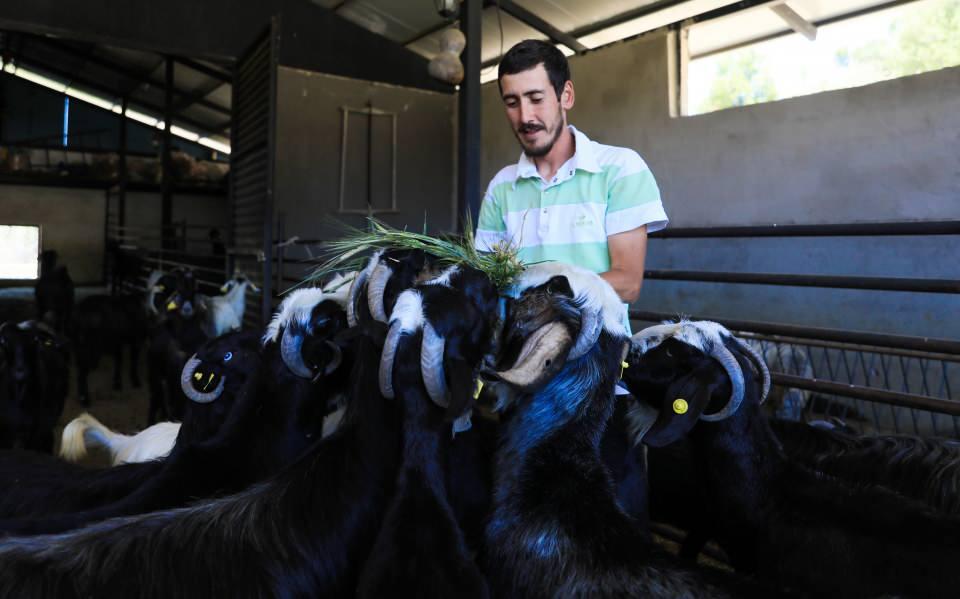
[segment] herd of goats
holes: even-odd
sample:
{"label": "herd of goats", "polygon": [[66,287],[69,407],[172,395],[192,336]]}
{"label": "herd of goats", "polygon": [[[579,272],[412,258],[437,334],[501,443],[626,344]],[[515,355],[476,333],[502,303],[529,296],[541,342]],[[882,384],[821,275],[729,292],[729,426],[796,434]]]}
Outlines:
{"label": "herd of goats", "polygon": [[[556,262],[528,266],[508,290],[498,290],[485,273],[463,264],[446,264],[420,251],[390,249],[375,253],[362,270],[288,293],[264,332],[244,332],[219,303],[242,307],[244,279],[235,280],[222,298],[198,298],[194,276],[185,268],[153,276],[146,297],[130,297],[128,308],[107,311],[79,305],[73,314],[78,371],[90,368],[97,325],[134,341],[146,326],[152,419],[166,419],[126,442],[113,467],[88,468],[51,456],[51,441],[0,451],[0,598],[334,597],[957,597],[960,591],[959,449],[951,441],[901,436],[864,436],[767,417],[770,375],[760,353],[715,322],[678,320],[628,334],[624,306],[608,284],[592,272]],[[47,325],[29,322],[0,325],[0,427],[65,394],[67,358],[63,337]],[[649,531],[652,520],[687,531],[678,556],[668,553]],[[721,549],[730,567],[717,569],[696,560],[709,542]],[[79,433],[64,449],[96,434]]]}

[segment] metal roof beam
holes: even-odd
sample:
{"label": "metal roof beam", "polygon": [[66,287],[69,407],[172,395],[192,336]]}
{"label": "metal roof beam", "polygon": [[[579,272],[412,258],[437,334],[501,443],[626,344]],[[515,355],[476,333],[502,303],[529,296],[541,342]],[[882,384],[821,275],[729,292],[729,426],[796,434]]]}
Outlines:
{"label": "metal roof beam", "polygon": [[[160,87],[163,85],[154,81],[150,76],[156,67],[145,73],[136,71],[100,56],[93,55],[92,51],[96,46],[92,44],[87,47],[87,52],[81,57],[87,62],[112,71],[129,80],[132,85],[130,90],[116,90],[112,93],[122,96],[132,93],[140,84],[146,83]],[[27,34],[26,36],[29,40],[55,49],[66,53],[75,54],[82,49],[57,40],[41,36]],[[199,104],[204,107],[230,116],[230,110],[201,98],[189,102]],[[184,99],[190,98],[191,94],[175,89],[174,93]]]}
{"label": "metal roof beam", "polygon": [[[77,83],[90,90],[104,95],[108,97],[118,97],[116,91],[95,82],[90,81],[48,63],[30,58],[25,59],[20,56],[15,56],[15,63],[24,62],[28,65],[34,65],[68,82]],[[195,129],[198,133],[209,136],[218,134],[205,124],[184,116],[180,116],[176,120]],[[156,115],[163,115],[163,108],[148,102],[137,100],[138,105],[151,111]],[[155,117],[159,119],[163,117]]]}
{"label": "metal roof beam", "polygon": [[537,15],[517,4],[512,0],[496,0],[492,2],[488,1],[486,6],[496,6],[502,9],[510,15],[547,36],[554,44],[563,44],[579,54],[588,51],[587,47],[580,43],[575,35],[571,35],[558,29]]}
{"label": "metal roof beam", "polygon": [[225,83],[232,83],[232,77],[230,73],[214,67],[209,66],[188,58],[180,56],[173,56],[174,61],[207,76],[218,79]]}

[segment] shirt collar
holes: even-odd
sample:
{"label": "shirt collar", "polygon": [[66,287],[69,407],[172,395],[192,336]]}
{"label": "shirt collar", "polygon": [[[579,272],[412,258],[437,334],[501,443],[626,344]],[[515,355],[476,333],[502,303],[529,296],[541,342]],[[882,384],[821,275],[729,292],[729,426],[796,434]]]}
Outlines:
{"label": "shirt collar", "polygon": [[[594,152],[592,141],[583,133],[578,130],[572,124],[567,126],[573,134],[575,139],[575,154],[567,163],[574,171],[579,169],[594,173],[602,172]],[[524,153],[522,153],[518,162],[514,184],[521,178],[535,178],[539,176],[535,162]]]}

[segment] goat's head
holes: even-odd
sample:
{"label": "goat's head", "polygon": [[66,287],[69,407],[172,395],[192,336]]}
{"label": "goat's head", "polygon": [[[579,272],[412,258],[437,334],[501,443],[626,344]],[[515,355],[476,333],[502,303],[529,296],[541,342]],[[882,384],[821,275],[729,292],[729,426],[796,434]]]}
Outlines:
{"label": "goat's head", "polygon": [[[447,410],[448,417],[458,417],[468,412],[474,397],[475,382],[481,364],[493,346],[497,300],[496,288],[484,273],[465,266],[451,266],[435,277],[401,293],[393,308],[380,366],[380,389],[385,397],[394,398],[397,385],[419,385],[421,380],[430,400]],[[419,352],[410,352],[406,346],[416,342],[417,333],[421,333]]]}
{"label": "goat's head", "polygon": [[[631,392],[642,403],[630,413],[634,435],[647,444],[657,447],[671,443],[682,437],[700,420],[714,422],[728,418],[737,412],[747,395],[746,385],[758,385],[752,369],[761,377],[760,403],[764,401],[769,391],[770,375],[762,356],[719,324],[707,321],[682,321],[652,326],[638,333],[632,339],[627,361],[629,366],[624,375],[624,381]],[[750,365],[745,377],[744,364]]]}
{"label": "goat's head", "polygon": [[228,294],[235,289],[246,286],[254,293],[258,293],[260,290],[253,281],[248,278],[243,272],[237,271],[234,276],[227,280],[220,288],[220,292],[223,294]]}
{"label": "goat's head", "polygon": [[186,363],[181,372],[181,391],[189,399],[183,425],[188,430],[181,435],[197,440],[211,436],[220,428],[234,408],[243,390],[254,384],[255,375],[261,367],[262,361],[258,340],[255,334],[238,332],[227,334],[204,343]]}
{"label": "goat's head", "polygon": [[281,358],[288,371],[300,378],[315,381],[332,373],[340,366],[342,358],[340,347],[332,340],[336,334],[347,327],[346,313],[339,302],[329,299],[322,289],[310,288],[293,291],[285,300],[269,325],[263,337],[264,344],[278,343]]}
{"label": "goat's head", "polygon": [[0,396],[6,401],[12,401],[25,408],[31,401],[36,401],[44,386],[50,384],[53,377],[64,376],[67,368],[67,343],[65,339],[41,322],[26,321],[19,324],[9,323],[0,324]]}
{"label": "goat's head", "polygon": [[165,298],[163,311],[168,316],[175,315],[189,320],[195,315],[197,282],[192,269],[178,267],[171,272],[173,288],[164,290],[160,295]]}
{"label": "goat's head", "polygon": [[366,266],[356,277],[351,288],[348,306],[348,317],[351,327],[368,317],[386,324],[400,293],[416,284],[432,278],[437,274],[435,259],[429,255],[419,250],[387,250],[374,254]]}
{"label": "goat's head", "polygon": [[609,284],[596,274],[574,266],[560,263],[543,263],[527,268],[515,288],[516,299],[509,300],[498,369],[493,376],[522,392],[534,392],[552,378],[568,363],[583,357],[594,349],[601,334],[604,330],[616,338],[626,341],[625,308]]}

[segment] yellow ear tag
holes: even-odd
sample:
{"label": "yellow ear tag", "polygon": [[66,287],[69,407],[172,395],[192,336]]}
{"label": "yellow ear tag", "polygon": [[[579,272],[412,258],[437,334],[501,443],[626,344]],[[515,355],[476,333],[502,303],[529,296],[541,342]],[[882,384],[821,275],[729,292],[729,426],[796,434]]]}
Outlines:
{"label": "yellow ear tag", "polygon": [[198,372],[195,372],[193,376],[194,376],[194,379],[198,381],[202,379],[202,373]]}
{"label": "yellow ear tag", "polygon": [[482,380],[478,378],[476,382],[476,388],[473,397],[474,400],[478,399],[482,390],[483,386],[483,382]]}
{"label": "yellow ear tag", "polygon": [[224,285],[220,287],[220,292],[222,293],[226,293],[228,290],[226,286],[227,285]]}
{"label": "yellow ear tag", "polygon": [[158,292],[162,292],[166,289],[164,285],[159,285],[155,288]]}
{"label": "yellow ear tag", "polygon": [[620,377],[618,378],[622,379],[623,378],[623,374],[625,369],[629,368],[629,364],[625,361],[621,361],[621,368]]}
{"label": "yellow ear tag", "polygon": [[672,407],[674,412],[679,415],[685,414],[688,410],[688,405],[687,401],[681,398],[679,398],[673,401]]}
{"label": "yellow ear tag", "polygon": [[172,301],[168,303],[166,307],[168,311],[173,311],[177,309],[177,304],[173,301]]}

